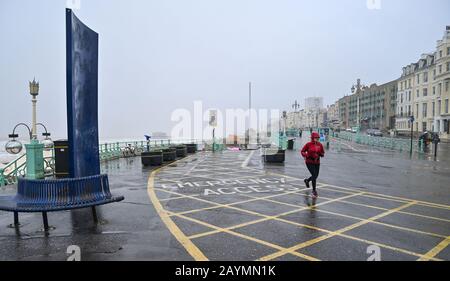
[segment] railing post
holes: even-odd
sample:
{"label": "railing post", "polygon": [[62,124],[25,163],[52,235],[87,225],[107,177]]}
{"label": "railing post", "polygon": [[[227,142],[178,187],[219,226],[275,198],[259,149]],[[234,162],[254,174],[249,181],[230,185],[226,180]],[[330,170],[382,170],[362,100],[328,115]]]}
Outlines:
{"label": "railing post", "polygon": [[4,169],[2,168],[0,168],[0,186],[2,186],[6,185],[4,174]]}

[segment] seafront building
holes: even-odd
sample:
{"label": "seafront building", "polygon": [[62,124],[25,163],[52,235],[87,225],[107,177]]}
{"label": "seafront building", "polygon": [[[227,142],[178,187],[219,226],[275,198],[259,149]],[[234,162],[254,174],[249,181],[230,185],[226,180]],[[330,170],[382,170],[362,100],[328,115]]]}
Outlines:
{"label": "seafront building", "polygon": [[428,131],[438,132],[442,138],[449,139],[449,122],[450,118],[449,107],[449,102],[450,92],[449,88],[450,78],[450,26],[447,26],[445,33],[442,40],[437,41],[437,46],[434,53],[427,54],[423,54],[418,62],[403,67],[402,74],[398,82],[397,104],[396,115],[396,129],[399,135],[405,135],[410,134],[411,130],[410,116],[414,116],[413,128],[413,132],[417,134],[421,132]]}
{"label": "seafront building", "polygon": [[394,128],[395,124],[395,107],[397,88],[397,81],[395,80],[381,85],[373,84],[369,86],[362,85],[360,79],[358,79],[356,85],[353,86],[350,95],[345,96],[338,101],[340,127],[343,129],[358,127],[362,130],[366,130],[370,128],[377,128],[381,130],[389,130]]}
{"label": "seafront building", "polygon": [[[450,92],[450,26],[447,26],[443,38],[437,41],[436,49],[433,53],[423,54],[418,61],[402,68],[401,76],[397,79],[380,85],[374,84],[367,86],[362,84],[360,79],[351,87],[351,92],[340,99],[335,103],[324,108],[322,97],[312,97],[305,99],[305,110],[288,113],[288,127],[294,128],[327,127],[346,129],[357,127],[362,131],[372,128],[376,128],[385,131],[394,131],[399,135],[410,135],[411,131],[416,135],[426,131],[431,131],[439,133],[441,139],[450,139],[450,110],[449,106]],[[414,116],[414,121],[411,125],[410,118]]]}

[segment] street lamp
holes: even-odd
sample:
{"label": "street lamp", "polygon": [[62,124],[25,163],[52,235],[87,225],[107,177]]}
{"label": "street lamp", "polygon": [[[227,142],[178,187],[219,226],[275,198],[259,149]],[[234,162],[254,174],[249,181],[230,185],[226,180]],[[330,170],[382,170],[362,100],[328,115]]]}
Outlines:
{"label": "street lamp", "polygon": [[[26,127],[28,131],[30,139],[30,144],[25,144],[26,150],[26,156],[27,178],[32,179],[39,179],[44,177],[44,165],[43,150],[53,148],[53,143],[50,138],[50,134],[42,123],[36,123],[36,111],[37,97],[39,93],[39,83],[34,80],[29,82],[30,95],[32,96],[32,122],[31,127],[24,123],[20,123],[15,126],[11,135],[9,135],[10,141],[6,142],[5,149],[9,154],[17,154],[21,152],[23,147],[22,143],[15,139],[19,137],[15,130],[20,126]],[[45,131],[42,135],[46,138],[40,143],[37,138],[37,130],[36,128],[38,125],[43,127]]]}
{"label": "street lamp", "polygon": [[[31,142],[33,139],[32,131],[29,126],[24,123],[18,123],[14,128],[12,133],[7,136],[11,139],[6,143],[5,148],[5,150],[10,154],[17,154],[21,152],[23,148],[23,147],[22,143],[18,140],[15,139],[20,137],[19,136],[16,132],[16,130],[19,126],[23,126],[27,128],[29,134],[30,140]],[[45,131],[45,132],[41,134],[46,138],[41,142],[44,146],[44,149],[52,149],[54,145],[54,144],[50,137],[51,135],[47,130],[47,128],[41,123],[37,123],[36,126],[38,125],[43,127]]]}
{"label": "street lamp", "polygon": [[33,81],[31,81],[29,82],[30,94],[32,97],[32,139],[37,139],[36,128],[36,111],[37,97],[39,93],[39,82],[36,82],[34,78]]}

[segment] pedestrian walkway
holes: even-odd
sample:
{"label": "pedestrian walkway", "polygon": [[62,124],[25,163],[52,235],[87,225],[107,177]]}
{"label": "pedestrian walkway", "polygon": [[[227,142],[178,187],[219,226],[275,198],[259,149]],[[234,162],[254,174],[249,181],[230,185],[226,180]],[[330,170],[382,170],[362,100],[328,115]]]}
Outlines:
{"label": "pedestrian walkway", "polygon": [[182,160],[152,172],[148,184],[148,194],[158,213],[171,233],[186,249],[195,260],[367,260],[370,256],[366,250],[372,245],[380,247],[382,260],[450,260],[450,252],[447,246],[450,241],[450,206],[365,191],[323,183],[318,185],[320,197],[316,200],[311,198],[310,190],[306,189],[302,179],[289,176],[280,172],[269,172],[265,169],[246,166],[250,158],[258,162],[258,153],[246,151],[233,152],[225,151],[221,153],[202,153]]}
{"label": "pedestrian walkway", "polygon": [[[319,198],[315,200],[311,198],[309,189],[305,188],[303,181],[307,171],[297,151],[287,151],[285,164],[263,164],[259,151],[200,152],[157,169],[142,166],[139,158],[123,158],[102,163],[102,172],[108,173],[112,192],[126,196],[123,202],[98,208],[100,224],[93,224],[89,210],[49,213],[49,223],[54,228],[47,234],[43,232],[39,214],[24,214],[21,218],[21,227],[17,230],[7,226],[13,221],[10,213],[0,212],[0,260],[66,260],[66,248],[71,245],[80,246],[83,260],[327,260],[367,260],[374,246],[379,248],[382,260],[450,260],[450,205],[448,196],[448,170],[442,170],[441,162],[424,170],[422,164],[428,161],[410,162],[378,154],[365,154],[351,150],[338,152],[330,149],[323,160],[318,186]],[[0,193],[15,194],[14,188],[10,186]]]}

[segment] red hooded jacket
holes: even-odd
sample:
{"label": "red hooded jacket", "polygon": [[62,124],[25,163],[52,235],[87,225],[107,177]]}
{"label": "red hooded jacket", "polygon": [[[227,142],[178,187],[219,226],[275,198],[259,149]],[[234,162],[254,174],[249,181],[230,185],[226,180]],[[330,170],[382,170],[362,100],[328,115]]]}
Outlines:
{"label": "red hooded jacket", "polygon": [[[304,147],[302,148],[301,153],[302,157],[304,157],[307,164],[320,164],[320,157],[324,157],[325,152],[324,151],[322,144],[318,142],[311,141],[311,142],[306,143]],[[314,132],[311,136],[312,139],[319,136],[318,134]]]}

